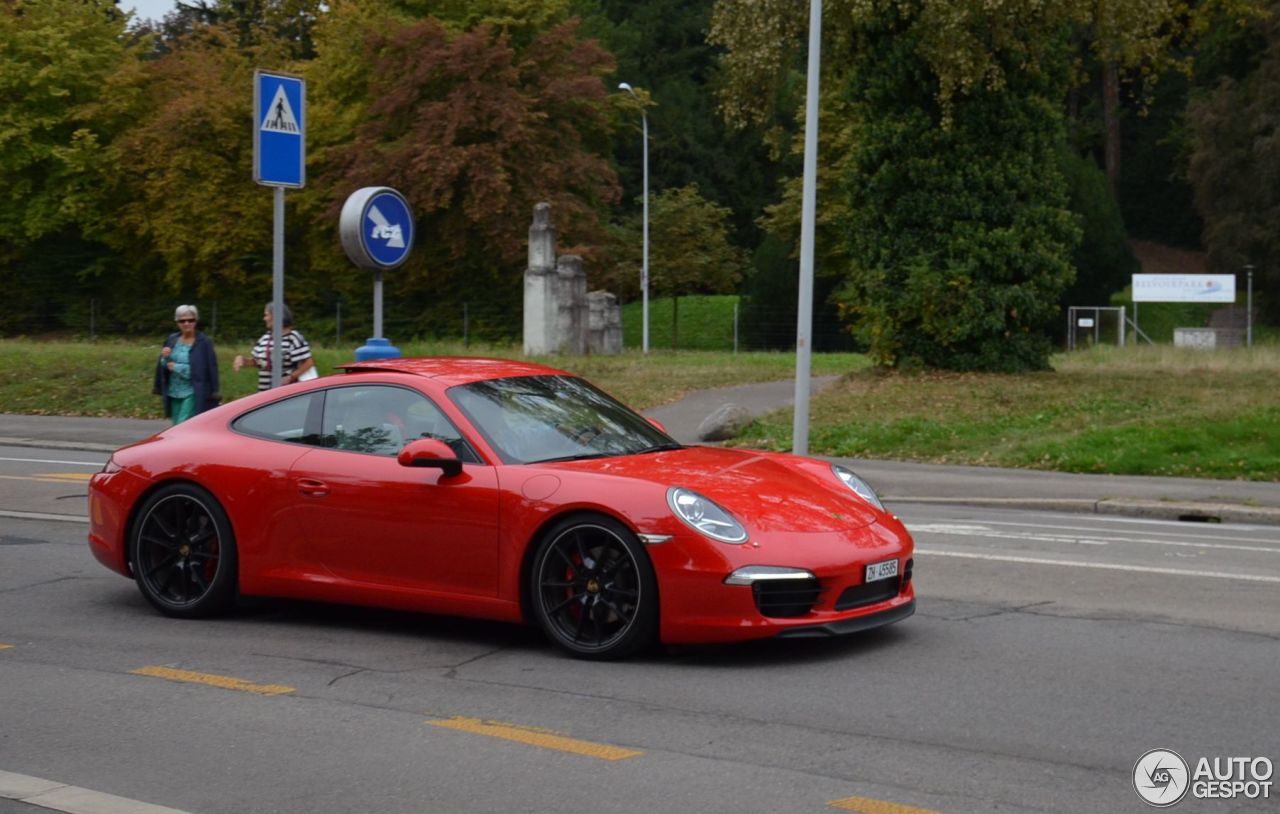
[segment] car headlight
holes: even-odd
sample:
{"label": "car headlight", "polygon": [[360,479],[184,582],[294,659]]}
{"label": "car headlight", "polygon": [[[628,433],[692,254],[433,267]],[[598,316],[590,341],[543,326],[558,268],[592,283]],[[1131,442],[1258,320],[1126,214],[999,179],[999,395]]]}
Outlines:
{"label": "car headlight", "polygon": [[862,479],[852,471],[840,465],[832,465],[832,471],[843,483],[862,498],[884,512],[884,506],[873,489]]}
{"label": "car headlight", "polygon": [[722,542],[734,544],[740,544],[746,542],[748,536],[744,527],[727,511],[711,500],[691,490],[679,487],[673,487],[668,492],[668,503],[674,514],[697,531]]}

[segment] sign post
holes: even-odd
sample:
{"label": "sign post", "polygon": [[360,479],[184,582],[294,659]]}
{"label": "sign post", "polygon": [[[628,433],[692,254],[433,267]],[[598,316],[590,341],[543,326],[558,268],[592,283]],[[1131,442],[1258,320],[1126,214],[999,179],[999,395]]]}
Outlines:
{"label": "sign post", "polygon": [[344,204],[340,217],[340,235],[342,244],[348,256],[356,265],[374,271],[374,336],[355,352],[357,361],[399,357],[401,352],[383,337],[383,272],[400,266],[407,260],[414,238],[413,217],[406,199],[396,190],[386,187],[364,187],[353,193]]}
{"label": "sign post", "polygon": [[255,69],[254,82],[254,182],[274,187],[273,260],[273,309],[271,355],[271,387],[278,387],[281,382],[282,356],[282,325],[284,277],[284,191],[285,187],[302,188],[305,183],[305,80],[299,77]]}

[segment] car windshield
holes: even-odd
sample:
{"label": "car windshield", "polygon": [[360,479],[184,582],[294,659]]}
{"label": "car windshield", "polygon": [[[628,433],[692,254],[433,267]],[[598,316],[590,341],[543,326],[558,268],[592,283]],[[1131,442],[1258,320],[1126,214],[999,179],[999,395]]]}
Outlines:
{"label": "car windshield", "polygon": [[530,376],[481,381],[451,388],[447,394],[493,446],[505,463],[528,463],[629,455],[679,448],[679,444],[641,416],[579,378],[567,376]]}

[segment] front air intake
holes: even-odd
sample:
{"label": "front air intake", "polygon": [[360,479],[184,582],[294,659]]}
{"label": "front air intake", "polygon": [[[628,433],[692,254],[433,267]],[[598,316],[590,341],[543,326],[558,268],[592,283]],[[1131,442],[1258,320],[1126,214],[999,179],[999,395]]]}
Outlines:
{"label": "front air intake", "polygon": [[789,618],[807,615],[812,609],[821,591],[819,584],[813,579],[780,579],[755,582],[753,586],[754,599],[758,610],[764,617],[779,618]]}

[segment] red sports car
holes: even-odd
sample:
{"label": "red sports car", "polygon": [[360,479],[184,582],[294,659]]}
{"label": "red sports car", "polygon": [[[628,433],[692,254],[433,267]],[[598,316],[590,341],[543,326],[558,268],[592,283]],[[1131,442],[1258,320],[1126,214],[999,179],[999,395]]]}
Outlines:
{"label": "red sports car", "polygon": [[348,364],[346,373],[263,392],[225,405],[116,452],[90,483],[90,548],[104,565],[135,580],[146,599],[164,614],[191,618],[226,610],[240,593],[348,603],[539,624],[554,643],[580,658],[617,658],[657,640],[667,643],[720,642],[778,636],[832,636],[888,624],[913,614],[912,539],[854,472],[819,460],[780,454],[678,444],[660,428],[575,375],[536,364],[496,359],[420,357]]}

